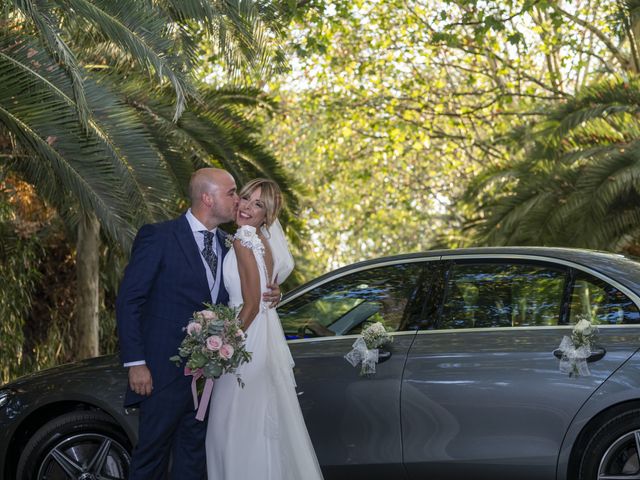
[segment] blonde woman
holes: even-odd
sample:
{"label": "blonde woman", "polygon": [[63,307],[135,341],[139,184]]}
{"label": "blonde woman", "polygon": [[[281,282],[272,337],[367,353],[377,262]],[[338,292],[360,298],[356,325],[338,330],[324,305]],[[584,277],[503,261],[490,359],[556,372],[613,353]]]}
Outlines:
{"label": "blonde woman", "polygon": [[240,202],[236,217],[238,228],[231,251],[225,257],[223,266],[225,287],[229,293],[229,306],[241,307],[239,317],[247,336],[247,350],[252,353],[252,360],[237,370],[245,384],[244,389],[239,386],[234,375],[225,375],[216,381],[211,401],[206,442],[208,479],[213,480],[259,479],[264,480],[315,480],[323,478],[306,429],[296,394],[292,360],[277,313],[261,296],[270,282],[281,283],[293,270],[293,260],[277,217],[282,202],[280,189],[275,182],[265,179],[257,179],[248,183],[240,192]]}

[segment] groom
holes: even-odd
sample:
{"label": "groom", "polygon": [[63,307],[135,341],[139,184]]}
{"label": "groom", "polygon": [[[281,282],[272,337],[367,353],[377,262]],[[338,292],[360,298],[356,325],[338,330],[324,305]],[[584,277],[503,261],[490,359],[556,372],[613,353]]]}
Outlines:
{"label": "groom", "polygon": [[[172,458],[171,479],[200,480],[206,477],[205,452],[206,422],[196,421],[190,385],[191,377],[187,377],[168,359],[176,353],[185,333],[183,329],[194,312],[204,309],[203,302],[227,304],[228,296],[222,278],[222,261],[228,250],[224,242],[226,234],[216,227],[221,224],[235,220],[239,200],[234,179],[225,169],[203,168],[193,173],[189,186],[191,208],[178,218],[166,222],[143,226],[138,232],[117,298],[116,311],[122,362],[128,369],[129,384],[125,397],[124,407],[139,405],[139,421],[138,442],[133,452],[129,480],[153,480],[165,478],[170,456]],[[275,284],[264,297],[266,301],[277,302],[281,294]]]}

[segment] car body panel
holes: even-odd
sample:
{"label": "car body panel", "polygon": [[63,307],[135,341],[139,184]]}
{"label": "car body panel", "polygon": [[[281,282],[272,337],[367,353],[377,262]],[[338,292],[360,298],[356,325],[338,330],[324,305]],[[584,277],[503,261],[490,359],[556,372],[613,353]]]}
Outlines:
{"label": "car body panel", "polygon": [[[640,407],[640,351],[637,351],[613,373],[580,408],[567,431],[558,455],[557,470],[557,480],[569,480],[570,462],[571,454],[576,441],[585,428],[599,415],[618,407],[633,406]],[[635,340],[636,344],[640,343],[640,330],[636,325],[627,327],[616,327],[617,335],[623,335],[631,340]]]}
{"label": "car body panel", "polygon": [[392,478],[400,480],[404,478],[400,424],[400,398],[401,378],[408,351],[415,336],[415,332],[393,335],[394,341],[386,348],[391,354],[390,358],[376,366],[376,374],[370,378],[359,375],[360,366],[355,368],[343,358],[358,336],[353,335],[336,338],[329,337],[318,340],[303,340],[293,341],[289,344],[296,364],[295,371],[301,407],[325,477],[336,479],[353,479]]}
{"label": "car body panel", "polygon": [[121,426],[133,444],[137,436],[137,415],[128,415],[123,406],[124,390],[127,380],[127,373],[116,355],[108,355],[57,367],[26,376],[8,385],[13,390],[20,394],[11,397],[5,407],[0,410],[0,444],[6,448],[0,448],[0,479],[9,461],[15,469],[18,459],[7,456],[13,437],[29,420],[40,411],[58,411],[57,405],[84,405],[104,411],[113,417]]}
{"label": "car body panel", "polygon": [[472,470],[477,479],[554,479],[558,452],[566,432],[580,407],[606,379],[637,350],[636,340],[640,327],[627,329],[626,335],[613,328],[603,328],[598,341],[608,351],[602,359],[589,365],[591,374],[587,376],[570,376],[559,371],[559,360],[552,354],[564,335],[570,334],[570,327],[517,327],[476,330],[456,330],[419,332],[409,354],[403,380],[402,409],[404,459],[410,479],[419,479],[428,474],[433,478],[456,478],[463,467]]}

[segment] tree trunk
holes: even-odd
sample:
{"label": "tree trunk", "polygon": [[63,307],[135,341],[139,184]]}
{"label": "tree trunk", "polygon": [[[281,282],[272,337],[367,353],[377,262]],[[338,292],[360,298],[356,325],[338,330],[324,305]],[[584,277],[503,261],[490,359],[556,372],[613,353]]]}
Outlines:
{"label": "tree trunk", "polygon": [[640,15],[633,10],[630,14],[630,21],[629,35],[630,49],[634,60],[634,64],[635,68],[634,73],[640,73],[640,47],[639,43],[640,39]]}
{"label": "tree trunk", "polygon": [[76,249],[76,269],[77,275],[76,296],[76,319],[75,354],[77,359],[89,358],[99,355],[99,257],[100,235],[100,224],[96,216],[92,213],[86,213],[78,225],[78,235]]}

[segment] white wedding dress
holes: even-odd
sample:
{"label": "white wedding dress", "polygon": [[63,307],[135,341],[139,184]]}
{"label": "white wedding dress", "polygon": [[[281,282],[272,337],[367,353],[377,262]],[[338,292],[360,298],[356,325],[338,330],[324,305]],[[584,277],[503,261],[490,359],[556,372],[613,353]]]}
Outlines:
{"label": "white wedding dress", "polygon": [[[260,311],[248,329],[246,347],[252,354],[252,360],[237,369],[245,385],[242,389],[232,373],[215,380],[210,406],[206,443],[208,480],[312,480],[323,479],[304,421],[295,389],[295,382],[292,369],[293,362],[277,312],[263,301]],[[281,283],[291,271],[293,263],[279,224],[269,240],[274,260],[274,277]],[[264,246],[252,226],[242,226],[235,235],[242,244],[252,249],[258,265],[262,293],[266,290],[267,272],[264,256]],[[224,284],[230,296],[229,305],[237,307],[243,304],[236,254],[232,249],[225,257],[223,265]]]}

